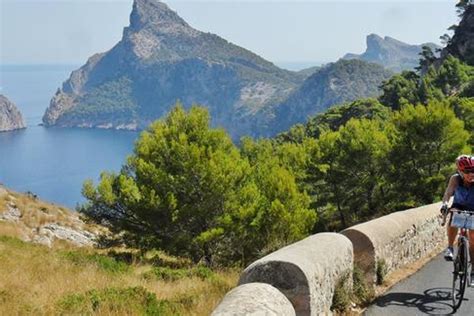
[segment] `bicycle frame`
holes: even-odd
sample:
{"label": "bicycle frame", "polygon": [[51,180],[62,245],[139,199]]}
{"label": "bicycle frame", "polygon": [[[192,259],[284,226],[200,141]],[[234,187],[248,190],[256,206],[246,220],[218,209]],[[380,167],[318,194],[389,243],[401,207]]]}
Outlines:
{"label": "bicycle frame", "polygon": [[471,288],[471,280],[470,276],[472,267],[470,260],[469,233],[469,229],[473,228],[474,211],[460,210],[449,210],[452,214],[451,221],[451,226],[459,228],[457,239],[457,250],[456,255],[453,261],[454,267],[453,275],[452,296],[454,310],[457,310],[460,306],[464,297],[464,295],[466,284]]}

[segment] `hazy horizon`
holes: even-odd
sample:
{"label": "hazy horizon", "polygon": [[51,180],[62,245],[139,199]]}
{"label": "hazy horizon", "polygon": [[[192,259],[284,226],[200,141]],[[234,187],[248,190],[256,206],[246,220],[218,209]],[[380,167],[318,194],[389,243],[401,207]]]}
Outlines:
{"label": "hazy horizon", "polygon": [[[449,1],[418,2],[396,1],[339,1],[335,2],[313,1],[292,2],[284,1],[189,1],[165,1],[171,9],[175,11],[193,27],[199,30],[216,34],[235,44],[243,47],[278,65],[291,63],[313,65],[335,61],[347,53],[362,53],[366,47],[365,38],[370,33],[392,37],[410,44],[433,42],[439,44],[439,36],[447,32],[447,28],[458,21],[453,3]],[[46,1],[0,0],[0,64],[7,65],[43,64],[82,65],[93,54],[110,50],[121,38],[123,28],[128,24],[133,0],[104,1],[52,0]]]}

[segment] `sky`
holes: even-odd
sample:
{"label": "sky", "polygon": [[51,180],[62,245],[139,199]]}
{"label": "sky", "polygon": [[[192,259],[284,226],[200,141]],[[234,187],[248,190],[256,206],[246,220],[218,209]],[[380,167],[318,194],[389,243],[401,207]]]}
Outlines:
{"label": "sky", "polygon": [[[287,63],[316,64],[334,61],[348,53],[362,53],[366,46],[365,39],[368,34],[375,33],[381,36],[389,36],[411,44],[430,42],[439,43],[439,36],[447,32],[447,28],[458,21],[454,6],[457,1],[425,0],[411,1],[401,0],[395,1],[375,0],[369,1],[351,0],[321,1],[315,0],[297,1],[262,0],[258,1],[210,0],[170,0],[165,2],[193,27],[199,30],[216,34],[235,44],[244,47],[277,64]],[[133,0],[0,0],[0,64],[82,64],[93,54],[109,50],[121,39],[123,27],[128,26]]]}

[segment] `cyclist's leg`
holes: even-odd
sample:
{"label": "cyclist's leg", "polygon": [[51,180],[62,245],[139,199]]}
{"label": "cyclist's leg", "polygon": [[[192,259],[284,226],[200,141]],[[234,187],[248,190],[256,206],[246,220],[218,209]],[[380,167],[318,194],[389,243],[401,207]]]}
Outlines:
{"label": "cyclist's leg", "polygon": [[458,231],[458,229],[459,228],[450,226],[450,221],[449,224],[447,227],[448,245],[448,246],[453,247]]}
{"label": "cyclist's leg", "polygon": [[449,217],[447,227],[448,247],[444,252],[444,258],[449,261],[453,260],[453,246],[458,232],[458,228],[457,227],[453,227],[451,226],[452,218],[453,217],[451,211],[448,215]]}
{"label": "cyclist's leg", "polygon": [[469,230],[469,250],[471,261],[471,263],[474,258],[474,232],[473,230]]}

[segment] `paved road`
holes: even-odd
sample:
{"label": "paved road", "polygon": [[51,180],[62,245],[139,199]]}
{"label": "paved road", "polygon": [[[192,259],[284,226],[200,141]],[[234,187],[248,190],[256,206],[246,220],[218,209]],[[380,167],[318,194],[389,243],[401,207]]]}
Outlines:
{"label": "paved road", "polygon": [[[446,262],[440,254],[428,263],[419,271],[391,288],[385,295],[376,300],[374,304],[368,308],[364,315],[370,316],[389,315],[398,315],[402,316],[413,315],[449,315],[453,314],[451,295],[452,271],[453,266],[451,262]],[[455,314],[458,315],[474,315],[474,288],[470,288],[466,287],[466,291],[463,303]]]}

